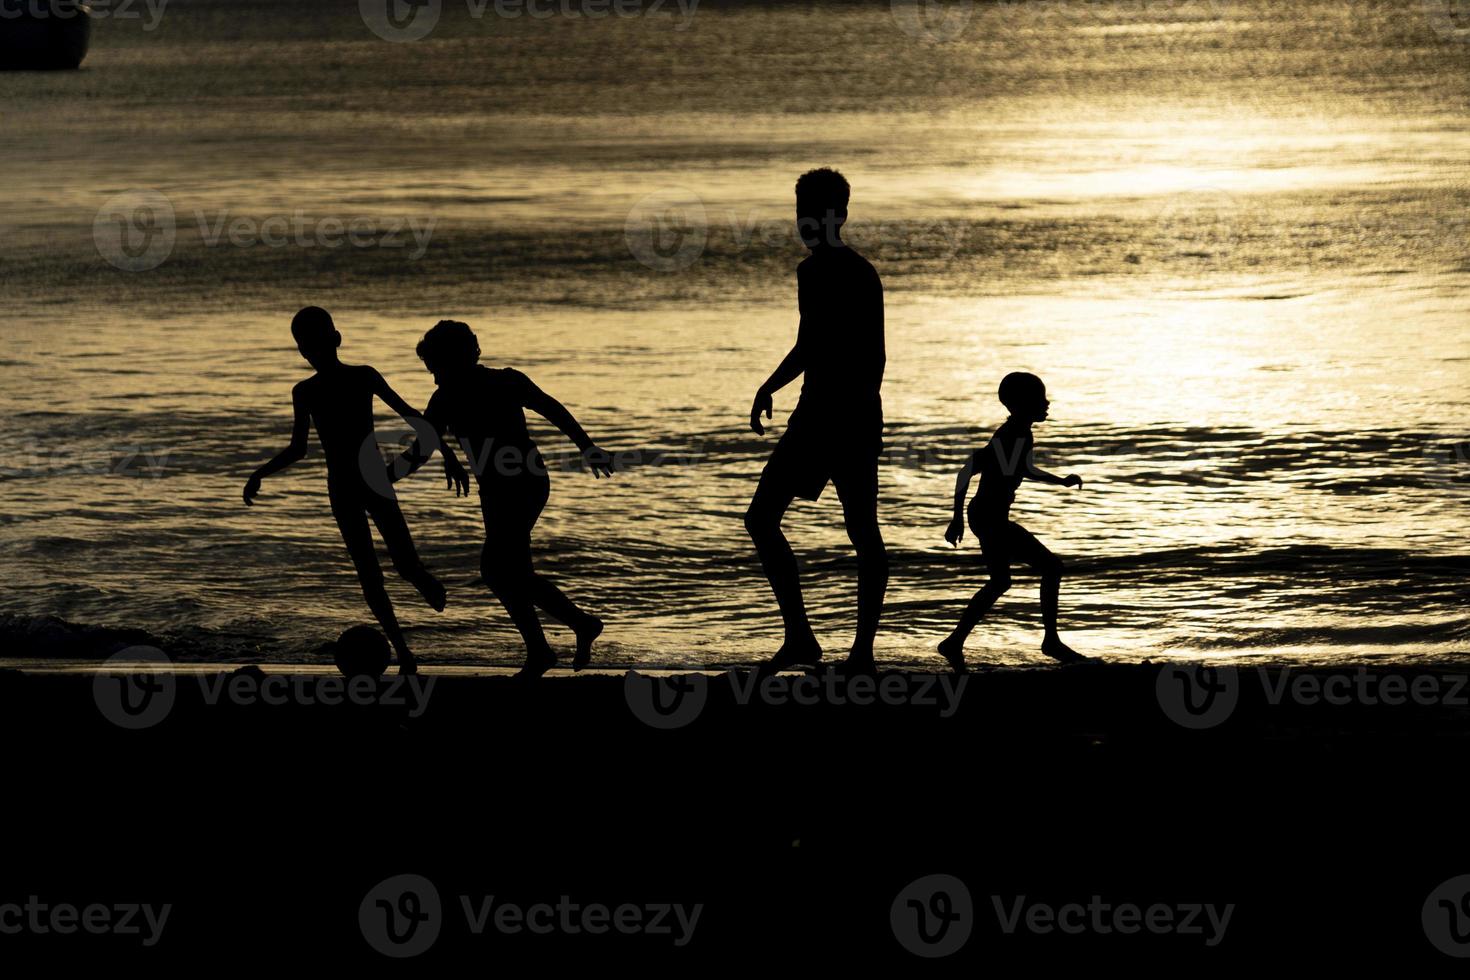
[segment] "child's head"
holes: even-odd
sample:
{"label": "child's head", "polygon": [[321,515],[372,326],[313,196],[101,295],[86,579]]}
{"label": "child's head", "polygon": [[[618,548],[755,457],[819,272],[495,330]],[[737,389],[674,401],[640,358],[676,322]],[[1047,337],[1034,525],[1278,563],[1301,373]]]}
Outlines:
{"label": "child's head", "polygon": [[314,367],[320,368],[336,360],[335,350],[341,345],[341,337],[329,313],[320,307],[304,307],[292,319],[291,330],[301,355]]}
{"label": "child's head", "polygon": [[477,363],[481,353],[477,338],[469,326],[461,321],[442,320],[429,330],[417,344],[416,352],[435,379],[436,384],[440,384],[470,369]]}
{"label": "child's head", "polygon": [[1000,383],[998,394],[1000,400],[1015,418],[1032,422],[1044,421],[1047,417],[1049,402],[1044,384],[1036,375],[1025,372],[1012,372],[1005,376]]}
{"label": "child's head", "polygon": [[804,245],[811,248],[821,244],[834,244],[840,240],[839,232],[846,220],[850,191],[849,183],[838,171],[828,168],[820,168],[803,173],[796,183],[796,205],[798,234]]}

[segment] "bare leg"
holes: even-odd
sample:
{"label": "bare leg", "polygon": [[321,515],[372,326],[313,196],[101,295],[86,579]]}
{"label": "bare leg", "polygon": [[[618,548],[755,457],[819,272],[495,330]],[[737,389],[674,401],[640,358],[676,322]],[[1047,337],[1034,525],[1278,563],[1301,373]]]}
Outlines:
{"label": "bare leg", "polygon": [[424,566],[418,556],[404,518],[396,500],[377,502],[369,511],[389,552],[390,557],[398,574],[415,587],[434,610],[443,612],[446,602],[446,589]]}
{"label": "bare leg", "polygon": [[871,669],[874,659],[874,641],[878,628],[888,580],[888,559],[877,516],[877,487],[875,477],[871,482],[864,480],[852,486],[845,481],[837,483],[837,490],[843,506],[846,530],[857,552],[858,566],[858,622],[854,641],[847,663],[848,668]]}
{"label": "bare leg", "polygon": [[1063,663],[1084,661],[1091,659],[1074,651],[1061,640],[1057,626],[1057,611],[1061,574],[1057,571],[1043,575],[1041,586],[1041,599],[1045,634],[1042,647],[1043,653]]}
{"label": "bare leg", "polygon": [[992,572],[991,578],[984,587],[973,595],[956,626],[948,637],[940,643],[938,648],[958,673],[966,670],[963,654],[963,646],[971,632],[999,598],[1010,588],[1011,580],[1008,571],[1003,568]]}
{"label": "bare leg", "polygon": [[531,593],[530,545],[529,534],[513,537],[502,532],[488,538],[482,551],[481,566],[484,581],[500,601],[520,633],[527,648],[527,660],[521,676],[537,676],[555,664],[555,657],[546,640]]}
{"label": "bare leg", "polygon": [[[950,636],[940,643],[938,649],[957,672],[966,672],[963,650],[964,643],[975,627],[990,610],[998,599],[1007,592],[1012,583],[1010,572],[1011,561],[1018,548],[1024,550],[1023,535],[1029,537],[1029,533],[1013,522],[1002,524],[976,524],[971,522],[971,530],[980,541],[984,559],[990,579],[971,599]],[[1040,542],[1031,541],[1038,547]]]}
{"label": "bare leg", "polygon": [[1053,641],[1060,642],[1057,624],[1060,578],[1060,574],[1048,574],[1043,576],[1041,580],[1040,595],[1044,628],[1045,634],[1044,639],[1047,643]]}
{"label": "bare leg", "polygon": [[601,619],[582,610],[549,579],[533,571],[530,584],[530,594],[533,602],[546,613],[572,629],[577,636],[577,648],[573,663],[574,670],[580,670],[590,661],[592,644],[603,630],[604,625]]}
{"label": "bare leg", "polygon": [[379,623],[398,657],[401,673],[414,673],[417,669],[417,663],[407,644],[386,591],[383,574],[371,538],[365,510],[349,502],[332,498],[332,510],[355,568],[367,604]]}
{"label": "bare leg", "polygon": [[1041,650],[1044,654],[1064,663],[1083,661],[1089,659],[1071,649],[1061,640],[1058,630],[1058,605],[1060,581],[1064,570],[1063,563],[1031,534],[1018,526],[1020,533],[1017,538],[1018,548],[1022,557],[1038,571],[1041,576],[1040,596],[1045,634]]}
{"label": "bare leg", "polygon": [[796,559],[781,529],[781,521],[793,498],[791,493],[777,488],[763,476],[745,517],[745,523],[754,543],[782,615],[785,635],[782,647],[772,659],[771,666],[817,663],[821,657],[821,649],[810,626],[801,591]]}

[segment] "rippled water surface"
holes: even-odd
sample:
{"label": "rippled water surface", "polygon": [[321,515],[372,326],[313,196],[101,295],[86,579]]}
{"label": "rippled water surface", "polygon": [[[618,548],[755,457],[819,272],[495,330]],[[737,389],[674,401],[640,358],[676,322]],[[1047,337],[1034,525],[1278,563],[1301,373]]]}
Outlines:
{"label": "rippled water surface", "polygon": [[[1084,476],[1085,490],[1023,486],[1016,515],[1068,561],[1062,626],[1073,647],[1105,656],[1435,657],[1465,651],[1467,440],[1470,43],[1423,4],[979,4],[954,38],[911,37],[886,4],[701,8],[683,31],[661,19],[474,20],[455,8],[426,40],[390,45],[366,31],[353,4],[174,2],[156,29],[102,22],[82,73],[0,75],[0,142],[12,190],[0,202],[0,394],[8,419],[0,484],[1,613],[148,629],[206,657],[296,659],[367,614],[327,509],[319,455],[269,483],[256,509],[240,505],[239,485],[289,437],[289,387],[309,370],[289,342],[289,315],[308,302],[336,312],[348,361],[373,363],[416,405],[433,390],[412,344],[441,315],[470,321],[491,364],[515,364],[567,403],[601,443],[630,455],[616,482],[559,472],[539,533],[539,564],[608,619],[606,660],[650,665],[733,664],[772,650],[780,624],[740,520],[770,444],[744,428],[749,398],[795,335],[791,179],[810,165],[839,165],[854,183],[852,238],[884,275],[888,301],[887,446],[881,514],[894,565],[880,656],[919,665],[983,578],[973,540],[956,552],[941,540],[958,461],[1005,417],[993,391],[1004,372],[1031,369],[1049,383],[1053,419],[1036,432],[1042,466]],[[435,464],[401,488],[403,507],[426,560],[452,587],[449,611],[432,614],[407,586],[390,585],[411,639],[429,661],[512,662],[516,637],[476,577],[479,509],[444,492]],[[839,653],[853,629],[854,569],[831,492],[789,516],[818,632]],[[175,237],[155,268],[127,272],[108,262],[109,201],[136,190],[162,196]],[[1022,578],[970,643],[976,659],[1034,663],[1039,631],[1034,579]],[[357,225],[366,244],[331,244],[327,221]],[[796,390],[777,396],[777,434]],[[566,448],[543,426],[543,449]]]}

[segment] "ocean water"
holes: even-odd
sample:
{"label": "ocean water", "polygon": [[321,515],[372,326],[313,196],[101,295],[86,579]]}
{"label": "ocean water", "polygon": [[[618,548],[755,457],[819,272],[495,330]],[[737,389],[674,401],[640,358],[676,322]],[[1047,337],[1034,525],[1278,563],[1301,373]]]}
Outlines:
{"label": "ocean water", "polygon": [[[886,444],[881,512],[893,570],[878,656],[889,664],[938,665],[931,651],[984,576],[973,540],[957,551],[942,540],[957,465],[1005,417],[993,389],[1008,370],[1033,370],[1049,383],[1053,420],[1037,429],[1041,465],[1085,478],[1084,490],[1023,486],[1015,514],[1069,563],[1062,595],[1063,634],[1077,650],[1119,660],[1174,657],[1339,661],[1450,658],[1470,646],[1465,600],[1470,358],[1470,26],[1453,2],[981,3],[928,8],[882,3],[664,6],[641,17],[501,17],[448,1],[426,38],[396,43],[378,38],[352,3],[171,1],[155,20],[100,19],[82,72],[0,74],[0,150],[9,180],[0,205],[1,609],[11,630],[44,618],[147,631],[193,659],[309,661],[320,643],[369,616],[328,511],[319,453],[268,483],[255,509],[240,504],[244,478],[288,440],[291,385],[310,371],[290,344],[289,316],[308,302],[336,313],[348,362],[371,362],[415,405],[433,391],[412,344],[439,317],[470,321],[490,364],[525,369],[627,463],[611,483],[577,471],[555,431],[539,426],[541,447],[567,460],[537,533],[539,566],[608,622],[602,663],[714,667],[761,658],[780,642],[779,618],[740,520],[772,442],[745,427],[750,397],[795,336],[794,267],[803,254],[789,226],[793,177],[813,165],[837,165],[853,183],[851,239],[877,266],[887,286]],[[390,589],[411,642],[428,663],[510,664],[518,639],[478,577],[479,508],[444,491],[434,463],[399,489],[420,552],[452,589],[449,610],[436,615],[390,575]],[[855,570],[832,491],[787,517],[815,626],[831,654],[844,653],[854,624]],[[970,642],[971,659],[1012,666],[1040,662],[1036,580],[1024,575]],[[379,434],[388,449],[403,427],[383,414]],[[776,435],[797,395],[777,395]]]}

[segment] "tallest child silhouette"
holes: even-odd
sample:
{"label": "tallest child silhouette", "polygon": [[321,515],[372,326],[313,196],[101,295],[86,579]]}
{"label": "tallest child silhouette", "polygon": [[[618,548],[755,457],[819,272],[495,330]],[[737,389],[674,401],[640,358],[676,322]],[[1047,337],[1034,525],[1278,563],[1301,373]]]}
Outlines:
{"label": "tallest child silhouette", "polygon": [[801,175],[796,186],[797,233],[811,253],[797,268],[799,321],[797,341],[755,396],[749,419],[752,430],[764,435],[761,416],[772,417],[773,395],[800,375],[805,375],[799,401],[765,468],[745,519],[781,611],[786,632],[783,645],[767,666],[774,668],[817,664],[823,653],[807,618],[794,555],[781,529],[782,518],[796,496],[816,501],[830,480],[843,506],[845,527],[858,555],[858,625],[846,668],[862,673],[873,669],[873,647],[888,577],[887,557],[877,518],[878,463],[882,445],[882,408],[880,390],[886,362],[882,281],[871,264],[840,238],[849,200],[849,184],[841,174],[825,167]]}

